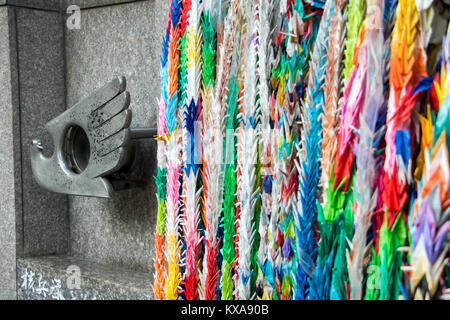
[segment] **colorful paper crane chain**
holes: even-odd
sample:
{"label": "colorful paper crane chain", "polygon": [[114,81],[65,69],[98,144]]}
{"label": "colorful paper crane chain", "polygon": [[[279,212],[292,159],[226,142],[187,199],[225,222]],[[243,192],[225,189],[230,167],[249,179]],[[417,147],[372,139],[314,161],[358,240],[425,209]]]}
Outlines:
{"label": "colorful paper crane chain", "polygon": [[434,0],[251,0],[172,0],[160,59],[161,95],[158,101],[158,169],[155,177],[157,210],[153,291],[157,299],[215,300],[284,299],[384,300],[389,299],[450,299],[450,271],[449,259],[450,239],[450,43],[449,8]]}

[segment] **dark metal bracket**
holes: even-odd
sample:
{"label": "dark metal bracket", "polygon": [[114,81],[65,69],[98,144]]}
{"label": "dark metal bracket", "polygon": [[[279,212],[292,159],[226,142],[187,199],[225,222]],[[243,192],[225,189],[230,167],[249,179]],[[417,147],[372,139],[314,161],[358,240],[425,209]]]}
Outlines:
{"label": "dark metal bracket", "polygon": [[108,198],[112,198],[114,191],[141,186],[143,182],[127,180],[127,173],[132,169],[137,155],[137,147],[133,140],[151,138],[156,135],[156,129],[148,128],[130,128],[132,113],[129,108],[130,102],[130,95],[126,88],[126,77],[118,77],[113,80],[61,114],[47,123],[45,127],[53,139],[55,148],[53,154],[49,159],[42,154],[43,148],[40,141],[36,139],[31,142],[31,160],[33,175],[40,186],[52,192],[74,195]]}

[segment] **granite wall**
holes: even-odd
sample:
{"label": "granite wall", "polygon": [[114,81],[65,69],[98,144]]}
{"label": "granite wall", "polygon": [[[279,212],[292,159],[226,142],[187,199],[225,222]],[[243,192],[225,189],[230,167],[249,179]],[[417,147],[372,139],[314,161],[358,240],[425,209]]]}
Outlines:
{"label": "granite wall", "polygon": [[15,200],[20,198],[20,193],[16,194],[16,187],[21,181],[16,181],[16,177],[21,177],[15,173],[15,165],[20,163],[19,161],[15,163],[15,147],[18,143],[17,138],[18,128],[17,91],[17,76],[16,63],[14,18],[14,11],[2,5],[0,8],[0,27],[3,32],[0,33],[0,87],[2,91],[0,95],[0,167],[2,171],[2,185],[0,192],[0,299],[14,299],[16,296],[16,285],[15,281],[16,267],[16,221],[20,224],[20,220],[18,214],[20,202]]}
{"label": "granite wall", "polygon": [[[117,75],[125,75],[131,96],[132,127],[156,127],[156,99],[159,95],[159,54],[169,6],[169,0],[0,0],[0,27],[7,32],[0,33],[0,84],[2,91],[0,98],[1,115],[0,120],[0,163],[3,186],[0,190],[0,297],[28,299],[39,298],[35,290],[27,290],[27,278],[24,274],[40,272],[50,281],[59,280],[64,281],[64,271],[69,263],[78,265],[87,272],[82,275],[87,288],[82,292],[96,292],[96,298],[151,298],[150,280],[153,266],[153,236],[156,219],[156,206],[153,176],[156,172],[156,143],[151,139],[138,141],[140,152],[134,176],[148,182],[145,188],[118,192],[114,199],[100,199],[59,195],[47,192],[38,186],[32,176],[29,149],[32,138],[41,138],[47,156],[51,155],[53,147],[49,136],[44,129],[44,124]],[[66,24],[66,7],[73,4],[81,7],[80,29],[67,29]]]}
{"label": "granite wall", "polygon": [[[7,298],[16,298],[15,274],[11,277],[10,273],[16,270],[16,257],[41,256],[68,253],[68,204],[66,196],[55,195],[45,191],[36,184],[32,176],[29,152],[31,138],[41,138],[48,154],[52,153],[52,144],[44,128],[45,123],[65,109],[65,87],[63,20],[58,8],[38,7],[27,7],[26,4],[39,5],[39,1],[0,1],[2,37],[0,50],[2,71],[1,78],[2,98],[1,105],[2,111],[1,122],[2,136],[0,165],[2,169],[1,207],[0,212],[1,221],[0,242],[1,246],[0,297]],[[42,0],[40,4],[56,4]]]}
{"label": "granite wall", "polygon": [[37,10],[26,8],[15,8],[16,13],[18,65],[19,66],[21,139],[22,159],[23,251],[23,256],[36,256],[68,253],[68,239],[69,235],[68,224],[67,196],[50,193],[39,187],[33,178],[31,166],[29,149],[32,139],[41,138],[44,148],[44,153],[48,156],[52,155],[53,145],[50,136],[44,128],[45,124],[65,110],[64,42],[61,17],[59,13],[45,10]]}

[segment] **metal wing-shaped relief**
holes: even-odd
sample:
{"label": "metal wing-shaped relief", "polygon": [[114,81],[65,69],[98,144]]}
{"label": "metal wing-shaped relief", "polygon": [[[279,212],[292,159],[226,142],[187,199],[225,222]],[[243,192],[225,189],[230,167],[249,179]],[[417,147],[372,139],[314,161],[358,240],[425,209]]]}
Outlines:
{"label": "metal wing-shaped relief", "polygon": [[42,146],[38,140],[33,141],[31,148],[31,157],[33,173],[38,183],[43,187],[54,192],[97,197],[111,197],[113,193],[112,184],[104,177],[122,168],[129,161],[129,147],[131,139],[129,128],[132,116],[131,112],[128,108],[130,104],[130,96],[126,89],[126,81],[124,77],[118,77],[96,91],[45,125],[54,140],[55,150],[51,158],[44,157],[42,153]]}

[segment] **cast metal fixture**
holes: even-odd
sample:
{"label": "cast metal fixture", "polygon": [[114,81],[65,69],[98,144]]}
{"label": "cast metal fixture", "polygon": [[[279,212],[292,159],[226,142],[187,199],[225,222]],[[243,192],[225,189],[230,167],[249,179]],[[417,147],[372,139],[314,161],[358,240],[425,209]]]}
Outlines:
{"label": "cast metal fixture", "polygon": [[33,175],[40,186],[52,192],[93,197],[111,198],[116,190],[126,189],[138,185],[138,181],[127,180],[123,172],[129,171],[134,161],[137,150],[133,140],[153,137],[156,133],[156,129],[146,128],[139,128],[131,129],[132,112],[129,108],[130,102],[130,95],[126,88],[126,80],[124,76],[116,78],[46,124],[45,128],[50,134],[54,143],[54,153],[49,159],[42,154],[43,148],[40,141],[36,139],[31,142],[31,160]]}

